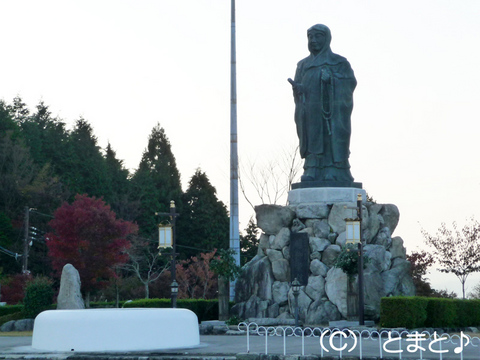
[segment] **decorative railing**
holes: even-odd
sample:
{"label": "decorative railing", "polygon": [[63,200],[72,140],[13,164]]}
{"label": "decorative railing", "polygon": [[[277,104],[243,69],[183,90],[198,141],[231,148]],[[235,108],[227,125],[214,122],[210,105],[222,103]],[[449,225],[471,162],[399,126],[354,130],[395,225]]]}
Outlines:
{"label": "decorative railing", "polygon": [[[376,356],[381,359],[385,357],[402,359],[402,354],[415,354],[417,359],[465,359],[480,359],[480,338],[471,336],[462,332],[458,334],[450,334],[444,333],[440,335],[435,332],[424,331],[370,330],[355,330],[335,328],[280,326],[260,326],[255,323],[242,322],[238,326],[239,331],[246,332],[247,352],[251,352],[251,336],[264,336],[264,354],[279,353],[278,342],[272,352],[272,345],[269,345],[269,338],[282,336],[283,356],[288,354],[287,343],[290,348],[294,345],[288,338],[293,338],[297,340],[295,344],[298,348],[299,342],[301,347],[301,355],[305,355],[306,341],[312,338],[318,338],[318,349],[314,352],[322,357],[336,355],[341,359],[344,356],[352,356],[354,351],[359,358]],[[313,350],[310,341],[309,351]]]}

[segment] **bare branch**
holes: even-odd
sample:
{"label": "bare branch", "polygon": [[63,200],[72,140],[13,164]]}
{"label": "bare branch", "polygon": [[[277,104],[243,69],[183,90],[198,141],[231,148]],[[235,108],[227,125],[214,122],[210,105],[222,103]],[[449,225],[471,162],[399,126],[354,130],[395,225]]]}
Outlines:
{"label": "bare branch", "polygon": [[[240,182],[241,190],[245,198],[252,208],[254,208],[252,197],[258,198],[259,202],[263,204],[267,203],[272,204],[276,204],[285,199],[286,203],[286,196],[291,188],[293,182],[297,179],[301,166],[301,162],[298,153],[298,146],[288,151],[286,150],[279,154],[274,158],[265,163],[249,162],[246,164],[241,161],[241,173]],[[249,188],[256,195],[247,194]]]}
{"label": "bare branch", "polygon": [[168,269],[169,265],[169,261],[162,261],[162,257],[157,248],[157,242],[152,240],[144,239],[138,237],[134,237],[131,242],[132,244],[130,248],[124,250],[129,256],[129,261],[120,268],[122,268],[133,273],[141,281],[145,288],[145,298],[149,298],[149,285],[160,277],[164,271]]}

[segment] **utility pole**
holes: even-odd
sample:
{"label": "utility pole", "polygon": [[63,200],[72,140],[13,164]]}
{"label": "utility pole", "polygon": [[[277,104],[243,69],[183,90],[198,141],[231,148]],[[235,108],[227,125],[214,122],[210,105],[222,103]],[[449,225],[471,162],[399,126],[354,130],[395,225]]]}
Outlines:
{"label": "utility pole", "polygon": [[30,210],[28,206],[25,206],[25,215],[24,223],[25,221],[24,238],[24,243],[23,260],[22,273],[27,274],[28,272],[28,264],[29,244],[29,214]]}
{"label": "utility pole", "polygon": [[[230,235],[230,248],[235,251],[234,257],[237,265],[240,266],[240,250],[239,227],[239,215],[238,192],[238,176],[237,121],[237,104],[236,81],[236,56],[235,11],[235,0],[231,0],[231,86],[230,117],[231,126],[230,145]],[[235,293],[235,281],[230,281],[230,300],[234,301]]]}

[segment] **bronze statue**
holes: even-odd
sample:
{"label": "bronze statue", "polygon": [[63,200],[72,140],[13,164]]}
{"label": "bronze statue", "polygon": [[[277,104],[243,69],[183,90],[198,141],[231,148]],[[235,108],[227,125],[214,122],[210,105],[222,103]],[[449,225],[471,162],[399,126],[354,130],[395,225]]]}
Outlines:
{"label": "bronze statue", "polygon": [[342,56],[335,54],[330,50],[331,32],[327,26],[319,24],[307,29],[309,56],[298,63],[294,80],[288,79],[293,89],[295,104],[295,121],[300,144],[300,156],[305,159],[303,176],[301,178],[302,183],[311,181],[322,182],[326,184],[346,184],[353,183],[353,178],[350,172],[349,155],[349,149],[351,130],[351,114],[353,107],[353,92],[356,86],[356,80],[352,69],[348,61]]}

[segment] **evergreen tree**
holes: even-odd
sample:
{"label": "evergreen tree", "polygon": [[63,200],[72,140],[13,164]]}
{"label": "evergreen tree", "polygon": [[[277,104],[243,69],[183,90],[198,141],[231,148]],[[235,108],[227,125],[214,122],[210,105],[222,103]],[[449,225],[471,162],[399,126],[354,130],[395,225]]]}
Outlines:
{"label": "evergreen tree", "polygon": [[67,178],[69,188],[75,194],[82,193],[86,193],[91,196],[102,197],[107,191],[107,172],[106,163],[100,148],[97,144],[97,138],[94,136],[92,127],[85,119],[80,118],[76,123],[74,128],[69,135],[68,141],[70,148],[68,163],[68,167],[65,174]]}
{"label": "evergreen tree", "polygon": [[171,146],[163,128],[158,124],[152,130],[149,139],[147,148],[144,152],[138,169],[135,173],[132,180],[133,192],[133,200],[139,202],[140,206],[139,214],[136,219],[140,229],[140,233],[145,237],[151,238],[156,236],[159,219],[155,217],[155,212],[169,212],[170,201],[175,201],[178,213],[182,211],[180,201],[182,192],[180,181],[180,175],[176,165],[175,158],[171,150]]}
{"label": "evergreen tree", "polygon": [[[36,106],[37,110],[31,117],[26,106],[19,97],[15,97],[13,106],[10,106],[10,110],[16,122],[21,126],[26,145],[30,150],[32,158],[37,165],[43,166],[47,163],[56,163],[56,158],[63,155],[65,152],[57,147],[62,144],[62,140],[51,136],[53,130],[56,126],[57,121],[51,117],[51,113],[46,105],[42,101]],[[67,135],[63,127],[63,145],[66,141]]]}
{"label": "evergreen tree", "polygon": [[0,212],[0,274],[10,274],[19,272],[21,269],[21,258],[16,259],[15,254],[18,251],[20,254],[20,249],[14,248],[15,243],[14,240],[16,234],[12,226],[11,220],[4,213]]}
{"label": "evergreen tree", "polygon": [[33,184],[32,190],[36,190],[37,196],[40,196],[35,207],[40,207],[41,211],[50,214],[68,197],[69,191],[65,186],[66,180],[65,180],[71,152],[68,142],[68,132],[65,127],[65,123],[57,118],[52,118],[48,107],[42,101],[36,106],[37,111],[29,117],[29,113],[21,99],[18,97],[14,99],[14,105],[10,108],[16,120],[20,125],[22,129],[22,135],[29,150],[31,156],[39,171],[35,184]]}
{"label": "evergreen tree", "polygon": [[[0,208],[6,217],[12,219],[14,235],[14,243],[10,243],[7,249],[19,254],[23,254],[23,233],[24,207],[28,206],[50,215],[65,198],[62,188],[57,179],[51,176],[50,163],[35,162],[35,157],[40,158],[37,152],[42,152],[42,137],[45,132],[40,129],[37,123],[32,120],[26,107],[19,97],[15,97],[13,105],[6,106],[3,102],[0,106],[0,126],[7,131],[0,133]],[[49,272],[49,265],[45,264],[46,254],[45,243],[34,242],[29,253],[29,269],[35,272],[40,268],[44,274]],[[18,262],[10,260],[0,261],[6,272],[13,272],[18,270]],[[48,217],[38,217],[30,225],[45,228]],[[37,151],[33,151],[25,145],[29,143],[37,146]]]}
{"label": "evergreen tree", "polygon": [[16,122],[20,124],[27,120],[30,114],[30,112],[27,106],[23,101],[20,96],[17,95],[13,100],[13,104],[8,106],[8,109],[12,117]]}
{"label": "evergreen tree", "polygon": [[129,171],[124,166],[122,160],[117,159],[116,154],[109,142],[105,151],[105,157],[107,177],[107,191],[104,195],[104,200],[111,205],[112,208],[120,218],[127,220],[134,220],[134,219],[138,212],[138,206],[133,202],[129,201],[130,192]]}
{"label": "evergreen tree", "polygon": [[11,137],[17,138],[20,134],[20,128],[11,115],[11,111],[10,106],[6,104],[3,100],[0,100],[0,137],[5,136],[9,130]]}
{"label": "evergreen tree", "polygon": [[240,235],[241,260],[241,266],[245,265],[248,261],[252,260],[257,254],[259,241],[258,237],[258,228],[252,218],[251,218],[246,229],[245,228],[246,235]]}
{"label": "evergreen tree", "polygon": [[52,169],[55,174],[63,177],[68,167],[68,158],[70,145],[68,139],[69,133],[66,128],[66,124],[60,119],[51,117],[51,113],[46,105],[41,101],[37,106],[37,112],[32,116],[31,121],[37,125],[38,129],[38,135],[41,140],[41,150],[42,154],[36,154],[43,157],[38,160],[40,165],[47,163],[51,164]]}
{"label": "evergreen tree", "polygon": [[178,243],[178,249],[182,256],[188,258],[195,255],[200,252],[211,251],[215,249],[224,249],[228,248],[229,234],[229,219],[226,207],[216,196],[216,189],[210,182],[206,174],[198,168],[189,183],[189,187],[183,196],[183,209],[178,219],[177,235]]}
{"label": "evergreen tree", "polygon": [[10,218],[15,219],[22,210],[25,205],[26,195],[26,188],[34,178],[36,171],[35,167],[30,157],[29,151],[23,144],[23,139],[16,137],[14,130],[9,130],[0,135],[0,211],[4,212]]}

